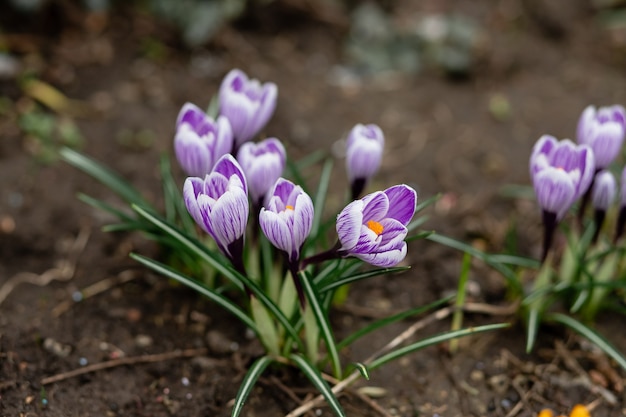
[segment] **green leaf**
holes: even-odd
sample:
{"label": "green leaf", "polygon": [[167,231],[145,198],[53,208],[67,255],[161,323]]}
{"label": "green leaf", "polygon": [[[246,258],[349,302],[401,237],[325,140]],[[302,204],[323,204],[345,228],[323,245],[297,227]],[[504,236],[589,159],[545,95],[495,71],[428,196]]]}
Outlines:
{"label": "green leaf", "polygon": [[311,283],[309,274],[305,271],[300,271],[297,278],[301,280],[302,285],[307,298],[308,303],[304,308],[311,308],[318,325],[323,339],[324,339],[333,370],[333,373],[336,378],[341,379],[342,372],[337,347],[333,335],[327,312],[321,307],[318,296]]}
{"label": "green leaf", "polygon": [[527,323],[526,352],[530,353],[532,350],[536,341],[537,336],[540,322],[541,322],[542,311],[537,308],[530,308],[528,312]]}
{"label": "green leaf", "polygon": [[235,270],[224,262],[222,258],[216,256],[197,240],[178,230],[175,226],[145,210],[137,205],[133,205],[133,209],[142,217],[146,219],[201,258],[214,268],[222,275],[229,280],[240,289],[243,290],[244,285],[257,296],[258,299],[281,324],[298,345],[301,348],[303,348],[302,342],[293,326],[279,308],[254,281],[240,274]]}
{"label": "green leaf", "polygon": [[399,313],[376,321],[351,334],[336,345],[339,350],[343,349],[362,337],[372,332],[396,322],[403,320],[407,318],[421,314],[434,309],[450,301],[454,296],[450,296],[436,301],[425,306],[422,306]]}
{"label": "green leaf", "polygon": [[570,316],[560,313],[551,313],[546,315],[545,319],[548,321],[556,322],[566,326],[578,333],[590,341],[612,358],[626,371],[626,359],[618,349],[617,349],[601,335]]}
{"label": "green leaf", "polygon": [[341,278],[326,285],[321,286],[318,291],[321,293],[332,290],[345,285],[361,280],[377,276],[401,272],[411,269],[409,266],[400,267],[382,268],[373,270],[360,273]]}
{"label": "green leaf", "polygon": [[364,379],[369,380],[370,378],[367,366],[365,364],[358,362],[354,362],[356,363],[352,363],[352,364],[359,372]]}
{"label": "green leaf", "polygon": [[206,287],[201,283],[179,272],[168,266],[149,258],[139,254],[131,253],[130,257],[158,273],[175,280],[203,295],[234,315],[253,331],[257,332],[257,327],[254,321],[234,303],[225,297]]}
{"label": "green leaf", "polygon": [[83,202],[97,209],[102,211],[107,212],[118,218],[119,220],[127,222],[137,221],[127,213],[121,210],[116,208],[102,200],[94,198],[85,194],[79,193],[78,195],[78,199]]}
{"label": "green leaf", "polygon": [[376,359],[369,364],[368,368],[371,371],[391,361],[429,346],[434,345],[457,338],[468,336],[485,332],[509,327],[509,323],[501,323],[468,328],[456,331],[451,331],[427,338],[420,341],[388,353]]}
{"label": "green leaf", "polygon": [[267,367],[273,360],[270,356],[262,356],[255,361],[250,367],[244,379],[241,384],[237,393],[231,414],[231,417],[238,417],[242,410],[246,400],[258,379]]}
{"label": "green leaf", "polygon": [[314,206],[318,209],[314,211],[314,216],[310,234],[310,239],[315,242],[319,233],[321,219],[331,177],[333,165],[333,159],[327,159],[323,166],[315,199]]}
{"label": "green leaf", "polygon": [[347,417],[341,406],[337,398],[321,375],[319,371],[313,366],[303,357],[297,354],[291,354],[289,357],[302,371],[324,397],[331,408],[338,417]]}
{"label": "green leaf", "polygon": [[96,179],[113,191],[123,199],[130,204],[135,204],[141,206],[148,207],[152,210],[155,210],[147,201],[142,198],[139,192],[116,173],[100,163],[69,148],[63,148],[59,151],[61,158],[65,161]]}

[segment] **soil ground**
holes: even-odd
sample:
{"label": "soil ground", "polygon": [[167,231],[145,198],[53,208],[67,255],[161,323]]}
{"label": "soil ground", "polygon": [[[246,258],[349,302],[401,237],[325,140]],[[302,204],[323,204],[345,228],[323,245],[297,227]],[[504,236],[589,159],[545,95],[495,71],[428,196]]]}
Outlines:
{"label": "soil ground", "polygon": [[[393,22],[429,13],[459,13],[474,19],[484,33],[468,76],[450,78],[432,66],[412,75],[395,72],[371,77],[342,79],[345,60],[342,50],[347,12],[331,20],[326,13],[303,10],[284,0],[222,29],[208,46],[184,49],[175,29],[135,8],[115,9],[105,16],[86,13],[62,1],[61,15],[43,12],[32,16],[3,16],[4,42],[24,67],[74,101],[52,113],[75,119],[85,139],[81,150],[114,168],[155,202],[160,196],[158,165],[160,154],[171,151],[175,117],[183,102],[206,105],[226,72],[235,66],[262,80],[272,80],[279,85],[279,104],[266,132],[283,140],[294,160],[312,151],[331,149],[355,123],[379,123],[387,139],[384,164],[370,191],[404,181],[419,189],[421,201],[440,192],[444,197],[430,210],[427,227],[493,251],[502,250],[510,224],[516,223],[519,254],[537,258],[540,216],[533,202],[503,197],[501,190],[508,184],[528,185],[528,156],[535,139],[547,132],[560,138],[573,136],[579,114],[588,105],[626,104],[626,85],[623,35],[603,28],[598,12],[584,1],[571,1],[566,9],[551,1],[455,1],[389,2]],[[42,163],[46,147],[18,129],[18,116],[32,108],[33,99],[14,78],[0,81],[1,94],[5,97],[0,122],[0,324],[0,416],[228,416],[236,390],[259,347],[233,319],[194,294],[140,268],[126,256],[131,250],[156,255],[155,247],[138,235],[101,233],[100,228],[111,220],[77,200],[78,191],[118,204],[107,189],[62,162]],[[524,331],[513,315],[484,312],[465,316],[469,324],[512,321],[512,328],[463,341],[454,356],[443,346],[428,348],[372,373],[370,382],[359,382],[339,397],[349,416],[532,416],[545,406],[565,414],[576,403],[592,404],[594,417],[625,415],[624,372],[584,341],[557,327],[542,327],[538,347],[531,356],[524,353]],[[410,272],[353,285],[347,302],[331,317],[341,335],[374,318],[433,301],[455,290],[462,255],[430,242],[416,241],[409,246]],[[302,377],[279,369],[266,373],[248,401],[243,415],[264,417],[283,416],[316,393]],[[476,261],[471,275],[470,302],[507,309],[503,278]],[[346,360],[361,361],[413,323],[406,320],[345,352]],[[601,314],[596,325],[621,351],[626,351],[622,316]],[[120,365],[71,377],[70,371],[117,358]],[[449,320],[441,319],[427,326],[417,337],[449,329]],[[508,103],[510,110],[500,114],[493,110],[494,101]],[[73,303],[72,296],[81,289],[87,299]],[[322,404],[311,415],[332,415]],[[337,161],[334,174],[343,179],[342,160]],[[332,189],[341,196],[344,184],[338,179]],[[340,202],[330,199],[330,214]]]}

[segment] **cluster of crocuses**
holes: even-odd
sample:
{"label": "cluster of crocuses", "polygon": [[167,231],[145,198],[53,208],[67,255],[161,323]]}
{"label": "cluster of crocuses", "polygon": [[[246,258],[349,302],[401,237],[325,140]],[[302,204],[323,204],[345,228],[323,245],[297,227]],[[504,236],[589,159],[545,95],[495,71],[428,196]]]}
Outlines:
{"label": "cluster of crocuses", "polygon": [[[592,240],[596,241],[607,211],[617,196],[617,182],[614,175],[609,169],[620,153],[626,132],[626,113],[624,107],[617,105],[600,108],[589,106],[583,112],[578,123],[577,132],[577,144],[567,139],[560,141],[549,135],[542,136],[534,146],[530,159],[530,172],[538,202],[543,211],[544,237],[542,260],[546,258],[551,246],[556,227],[576,201],[580,199],[579,218],[580,222],[590,199],[595,212],[594,217],[595,234]],[[616,228],[614,241],[621,237],[626,221],[626,168],[621,174],[620,213]]]}
{"label": "cluster of crocuses", "polygon": [[347,140],[346,167],[354,201],[346,206],[337,217],[338,244],[332,249],[301,260],[303,246],[310,233],[314,217],[313,201],[301,187],[282,177],[286,162],[285,148],[277,138],[268,138],[257,143],[251,142],[265,126],[276,108],[277,88],[273,83],[264,83],[248,78],[242,71],[234,69],[224,78],[219,91],[219,115],[214,119],[196,106],[188,103],[183,106],[178,116],[174,144],[176,156],[183,170],[190,176],[184,183],[183,196],[188,211],[198,225],[214,239],[221,252],[226,255],[240,273],[246,274],[243,259],[244,243],[250,212],[257,217],[260,230],[274,246],[286,254],[287,263],[296,280],[296,272],[310,263],[334,258],[352,256],[376,266],[387,267],[398,264],[405,258],[407,227],[415,212],[417,197],[415,190],[406,185],[398,185],[357,199],[364,189],[367,182],[380,166],[385,138],[379,127],[374,125],[356,125],[351,131]]}

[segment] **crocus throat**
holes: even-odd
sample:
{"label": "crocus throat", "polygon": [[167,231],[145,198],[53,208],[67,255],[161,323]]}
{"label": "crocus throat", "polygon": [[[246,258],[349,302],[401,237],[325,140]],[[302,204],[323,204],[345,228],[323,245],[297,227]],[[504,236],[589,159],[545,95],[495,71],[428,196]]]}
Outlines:
{"label": "crocus throat", "polygon": [[384,228],[382,224],[378,222],[371,220],[366,223],[367,227],[375,233],[376,233],[377,236],[381,234],[383,232]]}
{"label": "crocus throat", "polygon": [[285,211],[286,210],[292,210],[293,212],[294,208],[294,207],[290,205],[286,205]]}

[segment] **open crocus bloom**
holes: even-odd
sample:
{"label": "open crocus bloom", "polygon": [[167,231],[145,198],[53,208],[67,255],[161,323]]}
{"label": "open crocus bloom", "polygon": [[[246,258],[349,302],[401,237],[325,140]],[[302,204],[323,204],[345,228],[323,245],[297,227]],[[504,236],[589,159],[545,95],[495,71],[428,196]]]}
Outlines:
{"label": "open crocus bloom", "polygon": [[298,261],[303,243],[310,233],[314,215],[314,209],[312,200],[300,187],[283,178],[279,178],[269,196],[266,206],[261,209],[259,216],[260,227],[267,238],[274,246],[288,254],[290,262],[294,263]]}
{"label": "open crocus bloom", "polygon": [[398,185],[381,192],[375,192],[353,202],[346,206],[338,216],[336,227],[341,247],[338,252],[340,256],[354,256],[375,266],[388,267],[396,265],[406,257],[407,246],[404,240],[407,234],[407,226],[415,213],[417,198],[417,191],[406,185]]}
{"label": "open crocus bloom", "polygon": [[194,177],[187,178],[183,188],[183,196],[188,211],[197,224],[206,232],[212,236],[220,249],[225,254],[232,260],[240,256],[240,252],[243,247],[243,239],[247,223],[249,211],[246,180],[240,166],[232,155],[228,154],[223,156],[216,164],[212,172],[203,179]]}
{"label": "open crocus bloom", "polygon": [[591,184],[595,171],[595,163],[593,151],[588,145],[576,145],[569,140],[557,141],[553,136],[545,135],[538,140],[533,149],[530,160],[530,171],[538,203],[544,211],[555,214],[558,221],[563,217],[574,201],[584,194]]}
{"label": "open crocus bloom", "polygon": [[274,138],[269,138],[258,143],[248,142],[243,144],[239,150],[237,155],[237,159],[241,165],[246,176],[249,188],[249,193],[254,204],[257,204],[273,186],[282,174],[286,163],[286,152],[284,147],[278,139]]}
{"label": "open crocus bloom", "polygon": [[181,109],[177,119],[174,145],[176,157],[183,170],[190,176],[203,177],[210,172],[218,159],[231,151],[233,144],[233,137],[231,127],[227,118],[220,116],[215,121],[194,104],[186,103]]}
{"label": "open crocus bloom", "polygon": [[380,167],[384,146],[384,136],[382,131],[377,125],[371,124],[369,125],[357,124],[351,131],[348,137],[347,144],[346,165],[348,176],[350,183],[360,179],[365,181],[372,177]]}
{"label": "open crocus bloom", "polygon": [[626,112],[623,106],[617,105],[607,107],[601,107],[597,109],[595,106],[589,106],[585,109],[580,117],[577,129],[577,137],[578,143],[590,145],[594,153],[597,169],[602,169],[608,167],[611,162],[617,157],[621,149],[626,133]]}
{"label": "open crocus bloom", "polygon": [[267,123],[275,110],[277,97],[277,86],[270,82],[262,84],[257,79],[249,79],[245,73],[238,69],[233,69],[226,76],[221,85],[219,93],[220,113],[229,119],[235,140],[235,148],[252,139]]}

